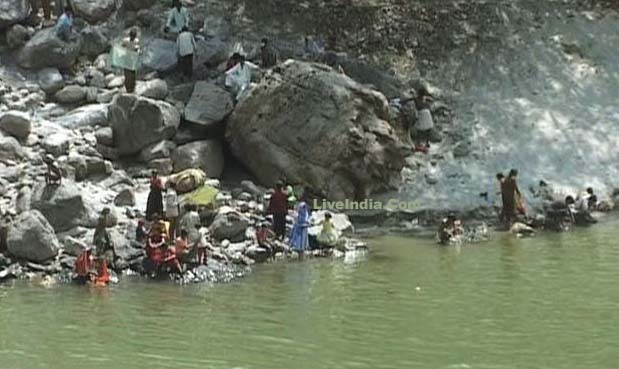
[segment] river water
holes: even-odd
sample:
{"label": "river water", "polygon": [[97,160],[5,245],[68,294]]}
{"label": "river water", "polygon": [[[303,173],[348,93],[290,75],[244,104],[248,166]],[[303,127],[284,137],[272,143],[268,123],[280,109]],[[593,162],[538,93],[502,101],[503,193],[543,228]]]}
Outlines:
{"label": "river water", "polygon": [[417,368],[421,369],[504,368],[594,369],[617,368],[619,332],[616,324],[619,320],[619,252],[615,222],[568,234],[553,234],[522,240],[498,234],[492,242],[476,245],[442,248],[427,240],[389,237],[371,240],[372,252],[365,260],[334,261],[316,260],[259,266],[252,275],[234,283],[211,286],[180,286],[128,279],[108,289],[67,286],[41,287],[19,284],[0,286],[0,369],[182,368],[247,369]]}

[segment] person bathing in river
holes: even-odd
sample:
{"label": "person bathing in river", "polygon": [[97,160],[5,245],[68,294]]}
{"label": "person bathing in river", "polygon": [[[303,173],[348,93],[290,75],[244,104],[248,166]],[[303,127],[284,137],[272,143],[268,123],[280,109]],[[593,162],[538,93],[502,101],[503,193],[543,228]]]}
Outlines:
{"label": "person bathing in river", "polygon": [[150,191],[148,196],[146,214],[146,220],[152,220],[154,214],[163,214],[163,198],[162,194],[163,188],[163,184],[162,180],[159,176],[157,170],[153,170],[151,173],[150,184]]}
{"label": "person bathing in river", "polygon": [[512,169],[509,173],[508,178],[503,182],[502,191],[501,189],[502,196],[503,210],[502,212],[503,216],[503,220],[509,230],[515,218],[517,207],[517,202],[521,195],[517,183],[518,170]]}
{"label": "person bathing in river", "polygon": [[266,223],[263,223],[257,231],[256,234],[256,239],[260,247],[267,250],[271,259],[275,256],[273,241],[276,236],[274,232],[270,229]]}
{"label": "person bathing in river", "polygon": [[309,238],[308,231],[310,216],[308,207],[305,201],[301,200],[297,205],[296,214],[296,220],[291,233],[289,243],[291,249],[298,252],[301,259],[303,258],[305,251],[309,249]]}
{"label": "person bathing in river", "polygon": [[81,284],[85,284],[88,282],[93,280],[95,276],[94,263],[94,258],[92,254],[92,247],[87,246],[85,250],[77,257],[75,264],[75,275],[76,273],[75,281]]}
{"label": "person bathing in river", "polygon": [[149,264],[145,268],[148,272],[155,273],[159,269],[163,262],[165,249],[164,248],[168,240],[165,231],[165,224],[161,221],[157,220],[155,224],[151,227],[151,231],[147,240],[146,251],[148,258],[147,260]]}
{"label": "person bathing in river", "polygon": [[278,181],[275,187],[274,192],[271,196],[268,207],[267,213],[273,215],[273,231],[278,240],[283,241],[285,237],[286,229],[286,218],[288,211],[287,196],[284,190],[284,182]]}
{"label": "person bathing in river", "polygon": [[93,244],[95,245],[98,258],[106,260],[107,264],[113,265],[116,256],[113,242],[110,234],[107,228],[109,223],[110,208],[104,208],[99,217],[93,238]]}

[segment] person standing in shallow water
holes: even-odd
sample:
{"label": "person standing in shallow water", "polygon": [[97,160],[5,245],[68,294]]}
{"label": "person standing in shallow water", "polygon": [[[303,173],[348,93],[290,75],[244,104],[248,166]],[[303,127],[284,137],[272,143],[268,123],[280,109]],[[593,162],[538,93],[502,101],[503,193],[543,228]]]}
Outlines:
{"label": "person standing in shallow water", "polygon": [[268,214],[272,214],[273,218],[273,231],[275,234],[277,239],[283,241],[286,231],[286,217],[288,212],[287,203],[287,196],[284,190],[284,186],[281,181],[276,184],[274,193],[271,196],[268,208]]}
{"label": "person standing in shallow water", "polygon": [[162,193],[163,189],[163,183],[156,170],[151,171],[150,186],[150,191],[147,202],[146,217],[147,220],[152,220],[153,214],[163,214],[163,197]]}
{"label": "person standing in shallow water", "polygon": [[517,180],[518,172],[516,169],[512,169],[509,173],[508,177],[505,180],[502,187],[503,216],[503,220],[508,227],[511,227],[515,217],[517,202],[521,194],[517,184]]}
{"label": "person standing in shallow water", "polygon": [[303,258],[305,251],[309,249],[309,239],[308,232],[310,215],[307,203],[302,199],[297,206],[297,215],[295,223],[291,232],[289,244],[291,249],[298,252],[300,258]]}

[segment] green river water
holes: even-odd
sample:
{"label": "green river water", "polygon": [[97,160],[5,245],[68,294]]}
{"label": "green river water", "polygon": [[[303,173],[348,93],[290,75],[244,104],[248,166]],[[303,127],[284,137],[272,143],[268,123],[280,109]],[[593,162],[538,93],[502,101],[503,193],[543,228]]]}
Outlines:
{"label": "green river water", "polygon": [[619,365],[619,328],[619,252],[617,222],[567,234],[551,234],[524,240],[498,234],[492,242],[458,248],[440,248],[430,240],[389,237],[371,240],[372,252],[367,258],[351,262],[320,260],[262,265],[246,278],[233,283],[211,286],[181,286],[127,279],[108,289],[68,286],[38,287],[20,283],[0,286],[0,369],[182,368],[247,369],[417,368],[422,369],[519,369],[523,368],[616,369]]}

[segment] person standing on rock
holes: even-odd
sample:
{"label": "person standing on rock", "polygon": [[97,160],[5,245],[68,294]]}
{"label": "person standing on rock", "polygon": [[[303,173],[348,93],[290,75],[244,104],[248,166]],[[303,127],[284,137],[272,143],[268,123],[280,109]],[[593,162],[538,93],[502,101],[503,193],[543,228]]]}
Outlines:
{"label": "person standing on rock", "polygon": [[193,72],[193,62],[194,56],[196,49],[196,43],[193,34],[189,31],[187,27],[184,27],[180,33],[177,38],[177,42],[178,68],[184,77],[188,78],[191,80]]}
{"label": "person standing on rock", "polygon": [[55,27],[55,32],[58,38],[65,42],[70,42],[72,38],[73,24],[73,11],[68,5],[64,10],[63,14],[59,17],[57,23]]}
{"label": "person standing on rock", "polygon": [[168,187],[166,192],[165,203],[166,208],[165,213],[167,219],[170,224],[170,239],[175,239],[176,238],[179,213],[178,195],[175,189],[175,184],[169,181]]}
{"label": "person standing on rock", "polygon": [[163,198],[162,194],[163,188],[163,183],[156,170],[151,171],[150,186],[150,192],[148,196],[147,202],[146,217],[147,220],[152,220],[154,214],[163,214]]}
{"label": "person standing on rock", "polygon": [[[127,93],[133,93],[135,89],[137,78],[137,62],[133,66],[125,65],[123,69],[124,73],[125,81],[124,80],[125,88]],[[128,37],[123,40],[122,46],[127,50],[131,52],[139,54],[140,50],[140,42],[138,36],[138,32],[136,28],[132,28],[129,33]]]}
{"label": "person standing on rock", "polygon": [[432,101],[432,97],[426,88],[420,88],[415,101],[418,112],[417,126],[415,127],[418,134],[418,141],[422,142],[425,141],[426,148],[430,148],[430,140],[432,131],[434,127],[434,123],[430,109],[430,105]]}
{"label": "person standing on rock", "polygon": [[60,185],[62,180],[62,173],[58,165],[53,156],[48,154],[49,155],[44,156],[43,160],[47,167],[46,173],[45,175],[46,185]]}
{"label": "person standing on rock", "polygon": [[268,207],[267,213],[273,215],[273,230],[278,240],[283,241],[285,237],[286,229],[286,218],[288,211],[287,202],[287,196],[284,190],[284,184],[280,181],[278,181],[275,187],[274,192],[271,196]]}
{"label": "person standing on rock", "polygon": [[308,232],[310,216],[309,210],[307,204],[304,200],[301,200],[297,207],[297,215],[295,223],[291,232],[289,243],[291,249],[298,252],[300,258],[303,258],[305,251],[309,249],[309,237]]}
{"label": "person standing on rock", "polygon": [[261,68],[271,68],[277,64],[277,54],[274,48],[272,47],[267,38],[263,38],[261,42]]}
{"label": "person standing on rock", "polygon": [[518,172],[516,169],[512,169],[509,173],[508,177],[505,180],[502,187],[503,216],[503,219],[508,228],[512,225],[515,217],[517,201],[521,194],[517,184],[517,180]]}
{"label": "person standing on rock", "polygon": [[183,7],[180,0],[173,0],[173,6],[168,15],[168,17],[164,31],[166,33],[179,34],[185,28],[189,28],[189,14],[187,8]]}

